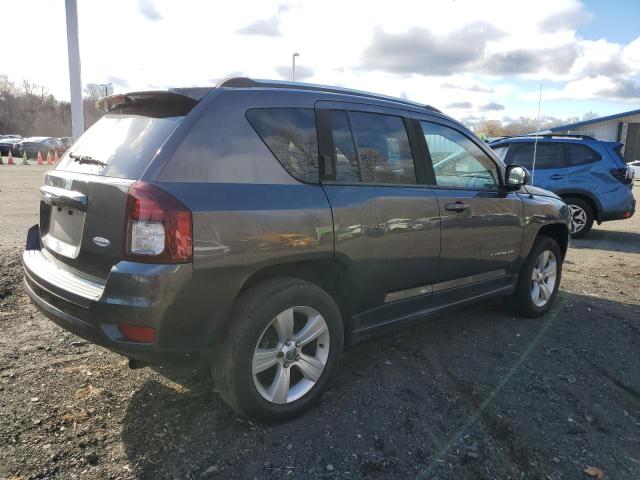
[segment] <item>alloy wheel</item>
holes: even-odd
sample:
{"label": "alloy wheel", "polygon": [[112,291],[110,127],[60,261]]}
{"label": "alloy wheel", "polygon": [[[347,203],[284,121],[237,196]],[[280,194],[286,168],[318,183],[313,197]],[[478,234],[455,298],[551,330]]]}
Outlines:
{"label": "alloy wheel", "polygon": [[275,316],[260,336],[253,353],[252,370],[254,384],[260,395],[267,401],[278,404],[290,403],[300,398],[310,391],[320,378],[325,368],[329,356],[330,336],[326,321],[318,311],[308,306],[296,306],[287,309]]}
{"label": "alloy wheel", "polygon": [[587,223],[587,214],[584,209],[577,205],[571,204],[568,206],[570,215],[571,229],[571,233],[574,234],[579,232],[584,229]]}
{"label": "alloy wheel", "polygon": [[555,254],[549,250],[544,250],[538,257],[534,265],[531,281],[531,297],[533,302],[536,307],[544,307],[549,301],[553,293],[555,287],[557,276],[557,260]]}

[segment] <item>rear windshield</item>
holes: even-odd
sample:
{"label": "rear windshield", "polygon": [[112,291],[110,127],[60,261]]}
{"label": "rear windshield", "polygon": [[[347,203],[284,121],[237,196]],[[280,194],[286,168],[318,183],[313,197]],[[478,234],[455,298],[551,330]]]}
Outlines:
{"label": "rear windshield", "polygon": [[[138,179],[149,164],[158,150],[185,116],[161,117],[152,117],[143,115],[110,113],[105,115],[91,127],[71,146],[62,159],[57,169],[61,170],[121,178]],[[88,163],[83,163],[71,157],[71,153],[75,157],[89,157],[93,160],[105,163],[104,166]]]}

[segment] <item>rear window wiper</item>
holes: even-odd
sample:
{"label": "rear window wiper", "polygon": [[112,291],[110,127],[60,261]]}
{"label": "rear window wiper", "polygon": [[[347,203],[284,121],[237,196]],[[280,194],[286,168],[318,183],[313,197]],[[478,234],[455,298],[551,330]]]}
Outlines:
{"label": "rear window wiper", "polygon": [[75,161],[81,164],[92,164],[96,165],[103,166],[103,167],[107,165],[107,163],[100,160],[94,159],[93,157],[85,155],[86,156],[75,155],[77,154],[70,153],[69,156]]}

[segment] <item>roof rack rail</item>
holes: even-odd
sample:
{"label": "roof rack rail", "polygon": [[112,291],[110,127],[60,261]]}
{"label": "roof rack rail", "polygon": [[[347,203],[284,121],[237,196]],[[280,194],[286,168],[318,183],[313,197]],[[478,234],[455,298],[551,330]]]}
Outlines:
{"label": "roof rack rail", "polygon": [[546,133],[529,133],[521,135],[520,137],[545,137],[550,138],[554,137],[567,138],[595,139],[597,139],[593,135],[585,134],[562,134],[550,132]]}
{"label": "roof rack rail", "polygon": [[422,108],[439,113],[443,113],[434,107],[398,98],[369,92],[339,87],[305,83],[273,80],[253,79],[246,77],[234,77],[222,80],[216,85],[216,88],[224,87],[227,88],[275,88],[305,90],[355,95],[363,97],[388,101],[408,105],[413,107]]}
{"label": "roof rack rail", "polygon": [[[596,138],[592,135],[586,134],[564,134],[551,133],[547,133],[543,134],[540,134],[536,136],[551,137],[556,137],[581,138],[594,139]],[[531,135],[534,136],[536,135]]]}

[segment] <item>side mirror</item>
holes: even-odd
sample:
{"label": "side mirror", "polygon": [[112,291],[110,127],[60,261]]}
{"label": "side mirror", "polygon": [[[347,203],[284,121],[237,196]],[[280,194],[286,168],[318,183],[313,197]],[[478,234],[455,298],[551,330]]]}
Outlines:
{"label": "side mirror", "polygon": [[506,169],[505,178],[505,186],[508,191],[514,191],[519,189],[525,185],[530,184],[531,180],[531,176],[528,170],[522,166],[516,165],[507,165]]}

